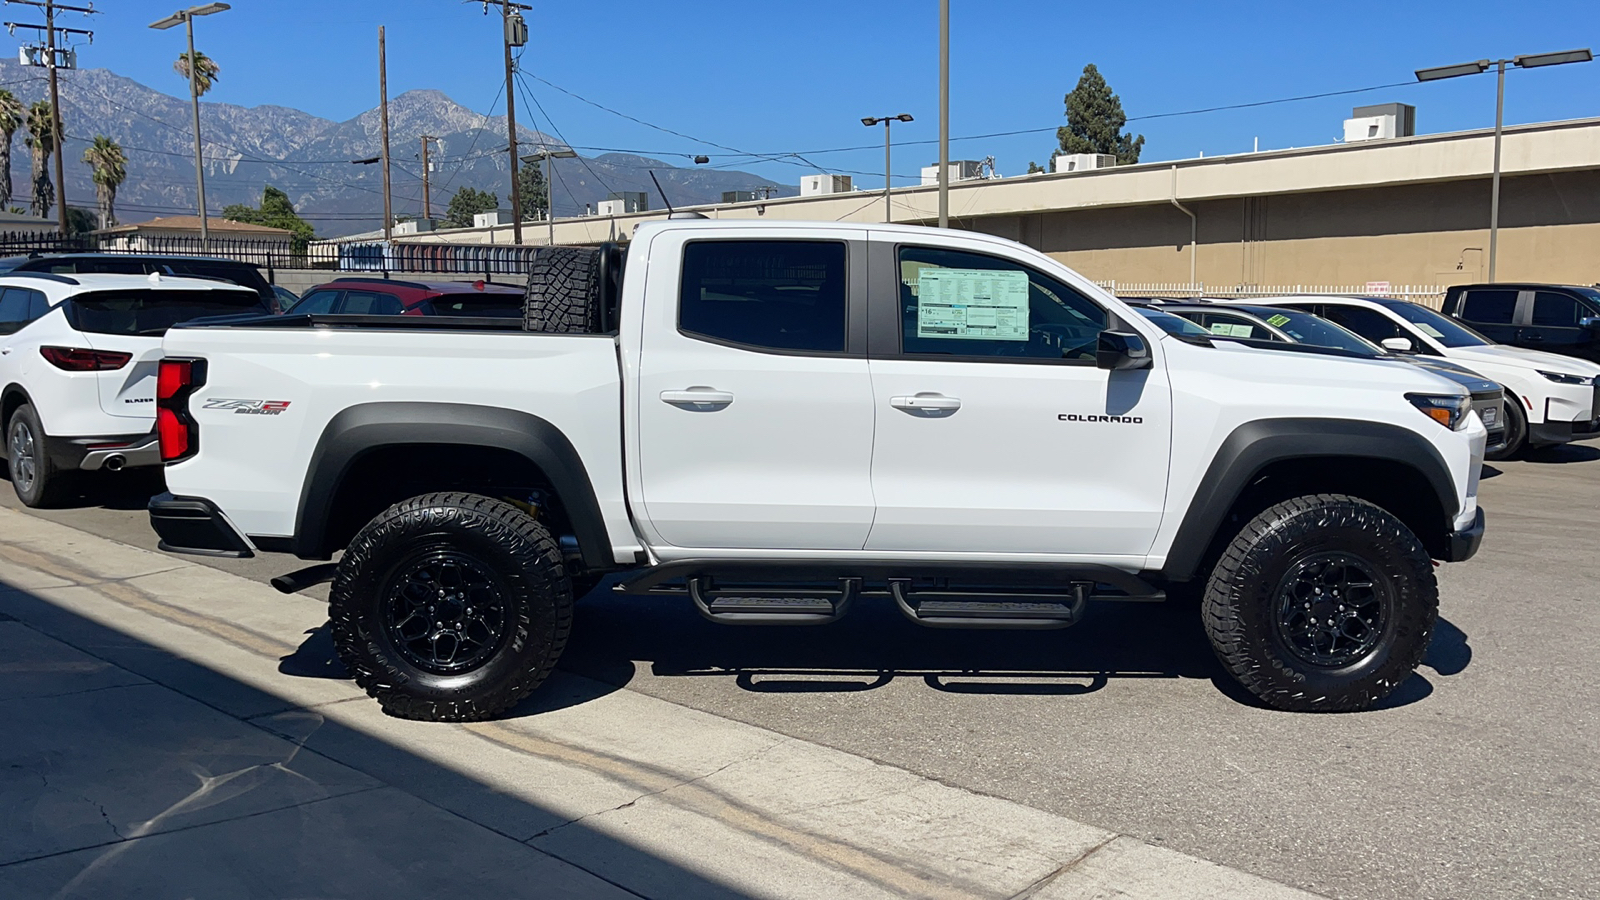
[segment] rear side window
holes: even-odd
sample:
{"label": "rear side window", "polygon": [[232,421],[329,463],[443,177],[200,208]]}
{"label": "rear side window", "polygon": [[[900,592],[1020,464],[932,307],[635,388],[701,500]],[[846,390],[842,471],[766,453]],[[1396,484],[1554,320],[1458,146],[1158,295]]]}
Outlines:
{"label": "rear side window", "polygon": [[1411,337],[1400,326],[1384,314],[1364,308],[1327,304],[1321,312],[1324,317],[1374,343],[1393,337]]}
{"label": "rear side window", "polygon": [[346,291],[344,300],[339,310],[341,314],[364,315],[400,315],[404,310],[400,299],[390,294],[367,291]]}
{"label": "rear side window", "polygon": [[847,257],[844,243],[819,241],[696,241],[685,246],[678,326],[684,334],[760,349],[830,353],[843,352],[846,340]]}
{"label": "rear side window", "polygon": [[29,289],[19,288],[5,288],[0,294],[0,334],[13,334],[48,311],[48,303],[41,293]]}
{"label": "rear side window", "polygon": [[1535,297],[1531,322],[1534,326],[1557,327],[1577,327],[1580,318],[1586,315],[1575,298],[1562,294],[1547,292],[1538,292]]}
{"label": "rear side window", "polygon": [[286,313],[295,314],[328,314],[333,312],[334,307],[340,296],[340,291],[312,291],[289,309]]}
{"label": "rear side window", "polygon": [[76,330],[89,333],[128,335],[161,335],[174,324],[211,315],[269,314],[266,302],[256,293],[240,289],[198,290],[168,290],[152,289],[90,292],[72,297],[63,305],[69,322]]}
{"label": "rear side window", "polygon": [[1512,324],[1518,297],[1518,290],[1474,290],[1468,291],[1462,304],[1460,316],[1467,321],[1488,324]]}

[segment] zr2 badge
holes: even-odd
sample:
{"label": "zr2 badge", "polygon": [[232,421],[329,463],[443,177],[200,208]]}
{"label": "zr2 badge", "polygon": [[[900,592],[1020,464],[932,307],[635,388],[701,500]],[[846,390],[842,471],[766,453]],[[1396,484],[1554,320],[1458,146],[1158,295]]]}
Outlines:
{"label": "zr2 badge", "polygon": [[290,405],[291,401],[269,401],[250,399],[228,399],[214,398],[205,400],[203,408],[209,410],[232,410],[237,414],[276,416],[284,412]]}

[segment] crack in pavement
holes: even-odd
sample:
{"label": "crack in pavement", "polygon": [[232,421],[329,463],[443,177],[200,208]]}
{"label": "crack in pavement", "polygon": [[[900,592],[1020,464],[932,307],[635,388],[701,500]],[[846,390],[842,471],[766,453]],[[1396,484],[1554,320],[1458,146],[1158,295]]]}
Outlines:
{"label": "crack in pavement", "polygon": [[1036,895],[1063,875],[1082,864],[1110,844],[1124,836],[1115,833],[1012,896],[1006,900],[1026,900]]}

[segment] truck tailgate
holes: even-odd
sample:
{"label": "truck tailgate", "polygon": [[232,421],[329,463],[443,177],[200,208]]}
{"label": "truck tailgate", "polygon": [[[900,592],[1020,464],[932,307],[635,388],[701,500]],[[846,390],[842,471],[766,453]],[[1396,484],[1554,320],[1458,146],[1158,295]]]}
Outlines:
{"label": "truck tailgate", "polygon": [[565,434],[583,459],[612,538],[632,537],[623,498],[619,372],[615,344],[611,337],[507,332],[365,328],[204,327],[175,329],[164,338],[165,356],[206,360],[205,384],[189,398],[189,411],[199,425],[198,455],[167,467],[168,489],[177,496],[201,496],[215,501],[247,536],[293,536],[303,485],[330,420],[343,411],[368,404],[420,402],[491,407],[525,412],[545,420]]}

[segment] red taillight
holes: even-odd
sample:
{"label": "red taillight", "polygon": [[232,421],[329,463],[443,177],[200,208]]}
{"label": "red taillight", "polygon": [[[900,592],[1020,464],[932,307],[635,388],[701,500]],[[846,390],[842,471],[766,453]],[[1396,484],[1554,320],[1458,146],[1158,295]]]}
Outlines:
{"label": "red taillight", "polygon": [[162,359],[159,365],[157,387],[157,417],[156,426],[162,461],[167,462],[178,461],[193,455],[198,450],[198,425],[188,413],[187,402],[192,391],[204,384],[204,361],[181,359]]}
{"label": "red taillight", "polygon": [[39,351],[45,359],[58,368],[68,371],[108,371],[122,368],[131,360],[132,355],[128,353],[76,348],[49,346],[42,346]]}

